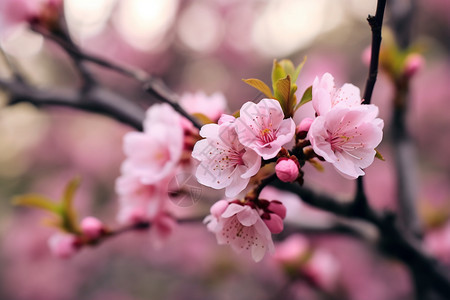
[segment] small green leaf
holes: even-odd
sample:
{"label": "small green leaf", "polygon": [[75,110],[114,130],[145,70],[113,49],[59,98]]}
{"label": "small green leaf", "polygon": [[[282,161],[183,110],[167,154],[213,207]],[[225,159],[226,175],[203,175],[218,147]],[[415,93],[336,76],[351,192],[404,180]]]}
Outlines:
{"label": "small green leaf", "polygon": [[54,202],[50,199],[44,196],[36,194],[25,194],[27,195],[18,196],[13,199],[13,204],[15,205],[28,206],[45,210],[46,211],[57,214],[61,213],[60,212],[60,208],[58,204]]}
{"label": "small green leaf", "polygon": [[80,177],[76,177],[70,181],[66,186],[63,196],[61,206],[62,204],[62,210],[61,214],[62,220],[62,224],[65,230],[72,233],[78,233],[79,231],[77,221],[77,217],[75,209],[73,207],[73,201],[75,193],[79,186],[81,181]]}
{"label": "small green leaf", "polygon": [[305,91],[300,101],[295,108],[295,110],[296,110],[303,105],[311,101],[312,99],[312,85],[305,90]]}
{"label": "small green leaf", "polygon": [[375,157],[383,161],[385,161],[385,159],[381,153],[376,149],[375,150],[376,152]]}
{"label": "small green leaf", "polygon": [[258,79],[251,78],[249,79],[242,79],[244,82],[260,91],[261,92],[266,96],[271,99],[273,99],[274,98],[272,92],[268,86],[262,81]]}
{"label": "small green leaf", "polygon": [[275,60],[274,60],[272,72],[272,84],[274,92],[275,94],[276,92],[276,85],[279,80],[285,78],[287,75],[285,71],[281,65]]}
{"label": "small green leaf", "polygon": [[313,158],[311,159],[309,159],[308,162],[315,168],[319,171],[322,172],[324,171],[324,168],[322,164],[317,160]]}
{"label": "small green leaf", "polygon": [[305,63],[306,63],[307,57],[305,56],[303,60],[297,67],[295,71],[295,74],[292,75],[293,80],[291,81],[296,82],[301,71]]}

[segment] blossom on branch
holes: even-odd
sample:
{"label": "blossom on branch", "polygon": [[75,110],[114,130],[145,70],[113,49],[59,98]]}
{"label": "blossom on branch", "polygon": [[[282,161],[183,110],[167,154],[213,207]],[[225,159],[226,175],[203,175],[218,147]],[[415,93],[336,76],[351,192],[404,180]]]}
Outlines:
{"label": "blossom on branch", "polygon": [[274,251],[274,245],[272,239],[270,230],[264,222],[259,214],[258,210],[248,205],[243,204],[238,201],[229,202],[225,200],[221,200],[211,207],[211,215],[207,216],[204,221],[207,225],[208,229],[216,234],[216,237],[219,244],[228,244],[237,252],[250,251],[253,259],[257,262],[261,260],[267,251],[273,253]]}
{"label": "blossom on branch", "polygon": [[206,139],[198,141],[195,145],[191,156],[200,161],[196,174],[197,180],[202,184],[217,189],[226,188],[226,193],[227,197],[234,197],[245,189],[251,177],[259,171],[261,163],[261,157],[254,151],[245,147],[239,142],[235,128],[235,122],[225,122],[220,125],[214,124],[208,124],[202,127],[199,134]]}
{"label": "blossom on branch", "polygon": [[295,124],[292,118],[284,119],[284,114],[279,102],[272,99],[263,99],[257,104],[250,102],[245,103],[240,110],[240,116],[235,122],[239,140],[243,145],[252,149],[266,160],[270,159],[276,156],[281,149],[281,147],[292,140],[295,133]]}
{"label": "blossom on branch", "polygon": [[312,103],[317,115],[322,116],[329,112],[332,108],[345,107],[355,107],[360,105],[362,101],[361,100],[359,88],[351,84],[346,83],[341,88],[337,89],[336,88],[333,76],[326,72],[320,79],[316,77],[313,83],[312,90]]}
{"label": "blossom on branch", "polygon": [[384,123],[381,119],[377,118],[378,112],[378,108],[373,105],[361,105],[357,107],[347,108],[334,108],[324,116],[317,117],[312,124],[308,134],[308,138],[316,154],[321,156],[328,162],[332,163],[338,172],[348,179],[353,179],[365,174],[361,169],[365,168],[372,164],[376,153],[375,149],[381,141],[383,135],[382,131]]}

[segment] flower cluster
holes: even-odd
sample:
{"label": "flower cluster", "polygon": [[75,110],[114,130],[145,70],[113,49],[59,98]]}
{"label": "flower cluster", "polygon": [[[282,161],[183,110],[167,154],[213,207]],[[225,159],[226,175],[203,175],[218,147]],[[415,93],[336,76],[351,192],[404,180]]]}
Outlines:
{"label": "flower cluster", "polygon": [[[358,88],[351,84],[344,84],[341,88],[336,89],[333,76],[327,72],[320,79],[316,78],[298,104],[295,95],[296,85],[290,80],[298,75],[299,69],[294,69],[288,61],[281,64],[275,63],[273,77],[274,94],[264,83],[255,79],[245,81],[273,99],[266,98],[257,103],[248,102],[243,105],[237,115],[233,116],[223,114],[217,122],[204,125],[199,132],[203,139],[198,141],[193,148],[192,157],[199,161],[196,173],[197,180],[202,184],[217,189],[225,189],[225,193],[228,198],[234,198],[244,191],[250,183],[257,183],[256,188],[247,192],[243,200],[219,201],[211,209],[211,215],[205,219],[209,230],[215,233],[219,244],[230,244],[235,251],[250,250],[255,261],[261,260],[266,251],[272,252],[273,247],[271,233],[278,233],[282,231],[286,210],[280,202],[259,199],[259,182],[271,172],[281,181],[303,183],[303,175],[302,166],[307,162],[320,166],[317,159],[331,163],[344,178],[353,179],[365,174],[363,169],[372,164],[376,154],[375,148],[381,142],[382,136],[383,121],[377,117],[379,109],[374,105],[364,105]],[[297,126],[291,117],[299,107],[310,100],[316,113],[315,118],[305,118]],[[276,163],[274,168],[261,171],[261,166]],[[292,149],[286,150],[289,145]],[[283,207],[280,213],[279,207]]]}

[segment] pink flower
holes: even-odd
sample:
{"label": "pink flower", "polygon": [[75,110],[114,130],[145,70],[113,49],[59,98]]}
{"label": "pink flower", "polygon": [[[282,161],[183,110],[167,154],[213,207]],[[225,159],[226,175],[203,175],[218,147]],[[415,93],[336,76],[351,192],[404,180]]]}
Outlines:
{"label": "pink flower", "polygon": [[169,238],[177,225],[175,219],[166,213],[165,212],[161,212],[152,220],[150,230],[150,234],[152,238],[152,241],[155,247],[161,247],[165,241]]}
{"label": "pink flower", "polygon": [[101,221],[94,217],[86,217],[81,221],[81,225],[80,225],[82,233],[91,239],[97,239],[102,233],[103,229],[103,225]]}
{"label": "pink flower", "polygon": [[353,179],[365,174],[361,169],[367,167],[372,164],[376,152],[374,149],[381,141],[383,136],[382,129],[384,124],[382,120],[376,117],[378,114],[378,108],[373,105],[361,105],[357,107],[347,108],[334,108],[324,116],[320,116],[316,118],[311,126],[308,136],[315,153],[321,156],[327,161],[333,164],[337,171],[342,174],[345,178]]}
{"label": "pink flower", "polygon": [[358,106],[362,103],[359,88],[351,84],[345,84],[340,88],[336,90],[334,79],[332,75],[328,73],[325,73],[320,80],[317,76],[313,82],[312,93],[312,103],[317,115],[322,116],[329,112],[333,107],[346,107],[346,108]]}
{"label": "pink flower", "polygon": [[284,119],[284,114],[278,101],[271,99],[263,99],[257,104],[250,102],[245,103],[240,110],[240,116],[235,122],[239,140],[243,145],[252,149],[266,160],[275,157],[278,153],[283,145],[291,141],[295,133],[295,124],[292,118]]}
{"label": "pink flower", "polygon": [[164,181],[156,185],[151,185],[143,184],[137,176],[126,173],[116,180],[116,191],[119,196],[119,212],[117,218],[120,223],[125,224],[132,224],[149,221],[155,219],[165,207],[168,200],[167,185]]}
{"label": "pink flower", "polygon": [[281,181],[286,182],[292,182],[297,179],[297,178],[299,174],[299,170],[298,166],[293,160],[289,159],[280,159],[276,165],[275,169],[277,176]]}
{"label": "pink flower", "polygon": [[200,113],[206,116],[213,121],[217,121],[221,115],[225,112],[227,105],[227,101],[222,93],[215,93],[208,97],[204,92],[198,92],[194,94],[188,93],[184,93],[181,97],[180,104],[188,113],[192,114],[196,113]]}
{"label": "pink flower", "polygon": [[223,199],[215,206],[211,207],[211,215],[207,216],[204,222],[208,224],[208,229],[216,234],[216,237],[219,244],[229,244],[235,251],[239,253],[243,251],[250,251],[253,259],[257,262],[261,260],[267,251],[274,252],[274,247],[270,232],[268,228],[261,218],[257,210],[250,207],[251,206],[232,203],[225,203]]}
{"label": "pink flower", "polygon": [[196,176],[199,183],[217,189],[226,188],[226,192],[227,197],[234,197],[245,189],[251,177],[257,173],[260,168],[261,160],[257,153],[250,149],[246,148],[239,142],[235,129],[234,123],[225,122],[220,125],[214,124],[207,124],[201,128],[200,135],[206,139],[198,141],[195,145],[191,156],[200,161],[198,168],[197,166]]}
{"label": "pink flower", "polygon": [[131,132],[126,134],[124,138],[124,151],[127,157],[124,163],[131,173],[139,177],[143,184],[151,184],[156,183],[172,175],[178,164],[182,154],[184,140],[180,117],[168,104],[155,104],[147,112],[146,120],[144,122],[144,132]]}
{"label": "pink flower", "polygon": [[59,258],[65,259],[70,257],[77,252],[76,242],[76,238],[74,235],[62,233],[56,233],[49,238],[48,243],[52,254]]}

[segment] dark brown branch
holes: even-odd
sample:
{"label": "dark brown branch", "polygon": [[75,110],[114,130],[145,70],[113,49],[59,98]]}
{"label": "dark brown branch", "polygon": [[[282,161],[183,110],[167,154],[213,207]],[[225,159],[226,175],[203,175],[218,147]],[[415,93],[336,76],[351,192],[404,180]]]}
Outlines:
{"label": "dark brown branch", "polygon": [[41,90],[20,82],[0,79],[0,88],[7,90],[10,94],[10,100],[8,104],[11,105],[21,102],[25,102],[30,103],[38,107],[43,106],[64,106],[102,114],[113,118],[119,121],[129,125],[137,130],[142,130],[143,121],[145,117],[145,113],[143,109],[134,103],[111,91],[100,87],[96,87],[92,89],[87,93],[82,95],[76,90],[61,90],[47,91]]}
{"label": "dark brown branch", "polygon": [[[376,12],[375,16],[369,16],[367,20],[371,28],[372,33],[371,56],[368,76],[363,97],[363,104],[370,104],[372,95],[378,72],[379,56],[382,38],[381,33],[383,22],[384,13],[386,4],[386,0],[378,0]],[[364,192],[363,185],[363,177],[359,176],[357,180],[357,186],[355,200],[356,205],[361,209],[365,209],[368,205],[366,197]]]}
{"label": "dark brown branch", "polygon": [[303,201],[313,206],[340,216],[349,218],[362,220],[373,224],[378,230],[380,234],[379,244],[386,253],[405,263],[411,270],[416,278],[422,278],[428,286],[433,288],[437,292],[445,298],[450,294],[450,277],[446,270],[434,259],[430,257],[421,250],[420,246],[416,244],[415,240],[410,238],[408,234],[400,229],[396,225],[393,215],[387,213],[382,215],[374,211],[367,205],[365,210],[356,209],[352,202],[342,202],[329,196],[319,194],[307,188],[298,185],[288,184],[278,181],[274,183],[277,188],[290,191],[300,196]]}
{"label": "dark brown branch", "polygon": [[377,7],[375,16],[369,16],[367,19],[371,28],[372,34],[371,57],[368,77],[366,83],[363,99],[363,104],[370,104],[372,95],[378,72],[378,66],[380,49],[382,37],[381,38],[381,33],[386,2],[386,0],[378,0]]}

